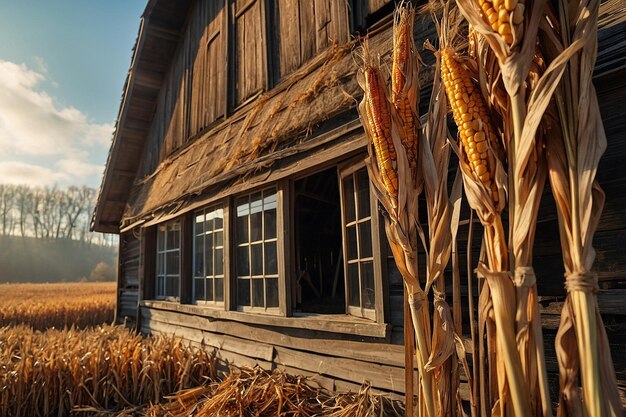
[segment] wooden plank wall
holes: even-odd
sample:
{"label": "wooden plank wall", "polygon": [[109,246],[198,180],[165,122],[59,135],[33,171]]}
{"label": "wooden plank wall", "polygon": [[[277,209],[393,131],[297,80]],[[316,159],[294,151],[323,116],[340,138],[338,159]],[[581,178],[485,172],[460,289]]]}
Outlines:
{"label": "wooden plank wall", "polygon": [[116,322],[124,322],[126,317],[132,321],[136,320],[138,298],[139,276],[140,242],[131,232],[120,235],[119,265],[118,291],[116,318]]}
{"label": "wooden plank wall", "polygon": [[349,40],[348,6],[347,2],[328,0],[277,0],[277,6],[274,19],[278,22],[274,35],[278,41],[279,63],[279,70],[278,79],[287,75],[330,46],[333,42],[344,43]]}
{"label": "wooden plank wall", "polygon": [[177,49],[165,79],[164,85],[160,92],[152,125],[146,140],[142,164],[143,172],[139,171],[139,176],[147,175],[145,170],[153,169],[167,156],[180,149],[193,137],[221,118],[226,115],[227,95],[226,77],[227,67],[227,11],[224,5],[225,0],[202,0],[195,3],[191,10],[188,24],[185,29],[183,38]]}

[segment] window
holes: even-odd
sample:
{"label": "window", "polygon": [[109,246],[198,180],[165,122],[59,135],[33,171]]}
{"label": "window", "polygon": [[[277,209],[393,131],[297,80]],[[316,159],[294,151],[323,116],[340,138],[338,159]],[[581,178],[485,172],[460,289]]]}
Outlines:
{"label": "window", "polygon": [[265,26],[265,0],[233,0],[233,15],[234,63],[234,84],[235,106],[239,105],[259,92],[265,89],[267,81],[267,57]]}
{"label": "window", "polygon": [[279,65],[280,77],[287,75],[330,46],[335,42],[344,43],[349,40],[348,6],[347,2],[332,0],[277,0],[275,35],[278,43]]}
{"label": "window", "polygon": [[157,234],[156,296],[156,298],[165,299],[178,299],[180,294],[180,254],[181,232],[180,221],[176,220],[158,225]]}
{"label": "window", "polygon": [[368,174],[364,168],[343,177],[342,182],[344,237],[344,251],[348,310],[350,314],[376,319],[374,252],[373,245],[374,236],[372,228],[371,203]]}
{"label": "window", "polygon": [[237,219],[236,224],[237,249],[236,258],[237,294],[237,305],[244,310],[257,307],[266,309],[279,307],[278,290],[278,262],[277,239],[277,196],[276,189],[269,189],[237,199],[236,204]]}
{"label": "window", "polygon": [[222,207],[196,211],[193,229],[194,241],[193,269],[194,273],[193,292],[195,302],[223,303],[224,299],[224,213]]}

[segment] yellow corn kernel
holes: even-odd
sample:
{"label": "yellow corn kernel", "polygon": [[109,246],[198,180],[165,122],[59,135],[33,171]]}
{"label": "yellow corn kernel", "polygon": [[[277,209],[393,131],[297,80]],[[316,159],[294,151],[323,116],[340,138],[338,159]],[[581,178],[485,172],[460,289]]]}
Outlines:
{"label": "yellow corn kernel", "polygon": [[[443,49],[441,56],[441,74],[455,122],[459,130],[460,145],[476,180],[480,181],[490,192],[493,202],[497,205],[499,197],[495,185],[495,160],[487,140],[494,141],[491,146],[496,147],[494,131],[491,127],[491,122],[486,104],[481,94],[474,84],[469,70],[461,64],[454,52],[450,49]],[[463,98],[467,97],[467,101],[458,99],[459,92]]]}

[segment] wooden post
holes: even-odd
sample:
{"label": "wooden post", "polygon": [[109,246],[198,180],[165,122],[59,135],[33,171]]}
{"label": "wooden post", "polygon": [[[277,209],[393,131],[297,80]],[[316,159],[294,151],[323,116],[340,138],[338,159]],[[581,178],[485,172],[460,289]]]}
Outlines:
{"label": "wooden post", "polygon": [[414,396],[414,387],[413,383],[414,379],[414,365],[415,349],[414,344],[415,338],[409,306],[408,293],[405,285],[404,288],[404,334],[405,356],[405,415],[408,417],[414,417],[414,411],[413,404]]}

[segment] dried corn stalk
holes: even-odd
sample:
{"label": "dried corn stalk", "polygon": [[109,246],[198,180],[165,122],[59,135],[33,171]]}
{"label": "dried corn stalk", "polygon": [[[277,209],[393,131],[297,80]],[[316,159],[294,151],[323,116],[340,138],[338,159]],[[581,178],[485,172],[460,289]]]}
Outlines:
{"label": "dried corn stalk", "polygon": [[398,268],[402,275],[409,295],[409,303],[416,340],[416,360],[419,373],[420,401],[420,414],[432,417],[437,415],[436,402],[438,398],[434,373],[425,367],[429,360],[431,351],[431,325],[426,293],[420,284],[417,269],[418,227],[417,214],[417,200],[421,189],[417,161],[419,136],[417,111],[419,86],[418,81],[418,58],[412,35],[414,15],[412,7],[400,7],[395,15],[392,87],[392,98],[388,98],[386,85],[378,61],[370,53],[367,42],[363,43],[361,67],[357,77],[364,94],[359,110],[366,134],[369,139],[369,151],[368,170],[373,189],[388,214],[385,224],[387,236]]}
{"label": "dried corn stalk", "polygon": [[[548,137],[547,145],[549,173],[553,194],[557,203],[561,241],[565,271],[567,295],[556,340],[561,385],[558,416],[621,416],[621,406],[607,338],[599,311],[596,297],[597,277],[591,272],[595,256],[592,242],[604,203],[604,195],[595,178],[599,160],[606,147],[606,139],[592,78],[597,50],[597,24],[599,0],[583,0],[568,2],[561,0],[558,4],[559,22],[552,22],[552,26],[546,30],[546,38],[554,43],[557,54],[548,70],[554,72],[555,83],[563,76],[556,92],[561,129]],[[577,384],[579,369],[583,395],[581,400]]]}
{"label": "dried corn stalk", "polygon": [[482,317],[492,316],[495,327],[488,325],[488,335],[492,336],[489,347],[491,392],[491,401],[480,400],[491,408],[484,413],[508,415],[511,408],[519,415],[529,415],[528,392],[523,380],[522,368],[516,346],[515,333],[515,314],[512,301],[516,299],[512,282],[508,275],[508,251],[500,214],[505,202],[505,185],[506,175],[497,154],[497,130],[491,119],[488,108],[477,82],[478,77],[471,70],[477,68],[476,63],[456,52],[450,42],[451,37],[445,35],[441,38],[449,42],[442,45],[442,76],[455,121],[459,130],[459,140],[458,153],[467,196],[471,207],[476,211],[485,229],[484,241],[487,261],[478,267],[478,274],[486,278],[487,286],[481,295]]}
{"label": "dried corn stalk", "polygon": [[[421,164],[427,208],[429,228],[428,238],[427,292],[432,285],[433,293],[433,322],[432,351],[429,361],[426,365],[427,369],[434,371],[436,378],[438,411],[444,416],[463,414],[459,394],[458,363],[463,364],[471,384],[471,378],[465,356],[465,349],[456,323],[460,323],[460,317],[454,317],[446,298],[445,270],[448,265],[452,250],[453,208],[451,201],[459,201],[462,190],[462,180],[458,171],[450,196],[448,196],[448,172],[450,156],[450,148],[447,144],[448,139],[446,94],[438,70],[440,66],[440,55],[436,53],[437,60],[430,105],[421,148]],[[428,49],[434,50],[431,45],[427,44]],[[458,224],[458,210],[455,219]]]}

